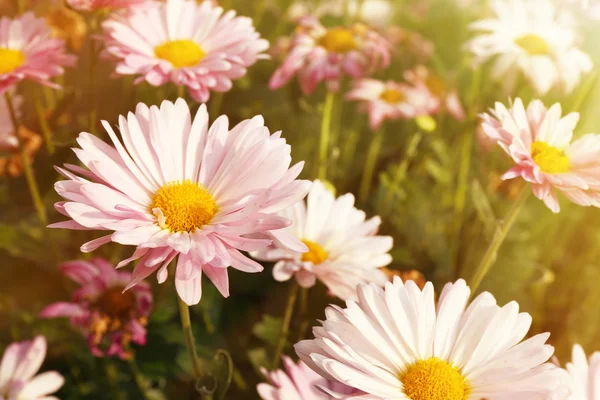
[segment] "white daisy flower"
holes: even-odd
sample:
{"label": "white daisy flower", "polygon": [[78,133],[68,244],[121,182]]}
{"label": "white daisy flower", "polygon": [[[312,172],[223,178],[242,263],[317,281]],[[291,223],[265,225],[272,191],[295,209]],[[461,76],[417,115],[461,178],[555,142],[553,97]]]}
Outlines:
{"label": "white daisy flower", "polygon": [[[555,350],[545,343],[550,334],[543,333],[522,341],[531,326],[532,318],[528,313],[520,313],[516,301],[500,307],[490,293],[483,292],[469,304],[470,290],[463,279],[445,285],[436,307],[433,286],[429,281],[421,291],[412,280],[404,284],[397,276],[392,283],[386,283],[385,291],[374,284],[362,285],[358,288],[358,302],[348,301],[345,309],[332,305],[326,309],[326,320],[312,330],[316,339],[300,341],[295,347],[300,358],[311,368],[324,377],[361,390],[365,394],[359,399],[412,400],[498,400],[567,399],[569,393],[566,373],[555,365],[546,363]],[[321,387],[335,398],[344,398],[328,389]]]}
{"label": "white daisy flower", "polygon": [[566,23],[562,23],[554,6],[549,0],[497,0],[492,3],[495,17],[478,21],[470,25],[473,30],[486,31],[467,43],[467,47],[475,56],[475,64],[483,63],[495,57],[492,72],[494,79],[503,79],[506,84],[514,84],[520,70],[540,95],[546,94],[550,89],[562,89],[567,93],[571,92],[579,83],[583,74],[592,70],[592,62],[589,56],[576,47],[576,35]]}
{"label": "white daisy flower", "polygon": [[593,353],[588,359],[583,349],[580,345],[574,345],[572,352],[572,359],[571,363],[567,363],[566,368],[570,376],[570,380],[572,393],[570,400],[596,400],[600,398],[600,352]]}
{"label": "white daisy flower", "polygon": [[[326,285],[332,294],[342,299],[355,299],[357,284],[373,282],[382,285],[388,280],[385,273],[378,269],[387,265],[393,260],[388,253],[394,243],[392,237],[375,235],[382,220],[378,216],[367,220],[364,212],[354,207],[354,195],[346,194],[337,198],[319,181],[315,181],[307,197],[307,203],[300,202],[277,214],[294,222],[289,227],[269,232],[275,239],[271,246],[252,254],[259,259],[269,261],[277,261],[273,270],[274,279],[285,282],[294,276],[301,287],[312,287],[318,279]],[[304,253],[289,249],[288,241],[300,239],[309,249]]]}

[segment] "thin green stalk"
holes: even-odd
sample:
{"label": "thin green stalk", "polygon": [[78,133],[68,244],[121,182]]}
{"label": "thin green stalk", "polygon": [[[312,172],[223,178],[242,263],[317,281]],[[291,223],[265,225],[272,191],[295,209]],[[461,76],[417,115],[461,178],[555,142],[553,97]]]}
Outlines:
{"label": "thin green stalk", "polygon": [[185,86],[182,85],[177,87],[177,97],[180,98],[185,99]]}
{"label": "thin green stalk", "polygon": [[44,108],[41,101],[40,96],[34,96],[35,100],[35,106],[39,124],[43,135],[47,150],[50,155],[54,154],[55,148],[52,138],[52,133],[50,128],[46,119]]}
{"label": "thin green stalk", "polygon": [[[467,130],[463,135],[461,147],[459,168],[457,180],[457,188],[454,201],[454,220],[453,235],[452,239],[454,244],[452,254],[453,261],[458,250],[458,246],[460,241],[458,236],[461,230],[463,219],[463,213],[465,206],[467,193],[469,185],[469,174],[471,161],[473,137],[474,137],[472,130]],[[457,266],[455,262],[454,273],[457,274]]]}
{"label": "thin green stalk", "polygon": [[91,32],[89,45],[90,47],[89,70],[89,103],[90,107],[89,112],[89,133],[95,134],[96,132],[97,109],[95,76],[97,56],[96,42],[93,36],[98,24],[97,18],[94,14],[90,23]]}
{"label": "thin green stalk", "polygon": [[145,382],[143,376],[138,367],[134,356],[133,356],[127,360],[131,371],[132,376],[141,395],[144,400],[151,400],[147,392],[147,387]]}
{"label": "thin green stalk", "polygon": [[333,106],[334,105],[335,93],[331,91],[328,91],[326,97],[323,111],[321,127],[321,132],[319,152],[318,177],[321,179],[326,179],[327,173],[327,167],[329,148],[329,142],[331,131],[331,122]]}
{"label": "thin green stalk", "polygon": [[298,333],[298,339],[296,342],[304,339],[304,333],[308,325],[309,321],[307,317],[308,305],[308,296],[309,288],[300,288],[300,302],[299,307],[300,325]]}
{"label": "thin green stalk", "polygon": [[275,349],[274,357],[272,363],[272,368],[273,370],[277,369],[284,346],[287,339],[288,334],[292,315],[297,296],[299,289],[299,285],[295,282],[291,282],[291,286],[289,290],[288,300],[284,314],[284,317],[279,340]]}
{"label": "thin green stalk", "polygon": [[5,97],[9,111],[10,116],[14,129],[15,135],[18,141],[18,146],[22,161],[24,173],[34,205],[41,223],[45,226],[47,224],[47,220],[45,207],[41,197],[39,189],[31,168],[21,136],[19,133],[19,127],[20,125],[15,111],[11,93],[9,91],[5,91]]}
{"label": "thin green stalk", "polygon": [[218,117],[223,99],[224,95],[222,92],[212,93],[212,98],[209,107],[209,113],[210,119],[211,117],[213,121]]}
{"label": "thin green stalk", "polygon": [[359,201],[363,204],[365,203],[368,197],[370,190],[377,158],[379,154],[383,140],[384,134],[380,129],[379,131],[374,132],[374,136],[371,141],[368,151],[367,158],[360,186],[359,195]]}
{"label": "thin green stalk", "polygon": [[404,158],[398,168],[397,168],[389,188],[383,200],[380,210],[387,211],[390,201],[391,203],[393,193],[392,188],[398,186],[404,179],[410,163],[416,154],[416,149],[422,138],[422,132],[418,131],[413,136],[410,140],[405,153]]}
{"label": "thin green stalk", "polygon": [[474,274],[474,275],[470,283],[471,294],[474,295],[482,281],[487,274],[497,258],[497,253],[514,223],[523,205],[531,192],[531,189],[527,184],[521,191],[517,199],[508,212],[501,224],[497,228],[495,234]]}
{"label": "thin green stalk", "polygon": [[185,342],[192,362],[192,366],[194,373],[195,377],[198,379],[202,377],[203,373],[201,364],[197,354],[195,341],[192,330],[191,323],[189,308],[187,304],[180,298],[178,296],[178,302],[182,329],[184,333]]}

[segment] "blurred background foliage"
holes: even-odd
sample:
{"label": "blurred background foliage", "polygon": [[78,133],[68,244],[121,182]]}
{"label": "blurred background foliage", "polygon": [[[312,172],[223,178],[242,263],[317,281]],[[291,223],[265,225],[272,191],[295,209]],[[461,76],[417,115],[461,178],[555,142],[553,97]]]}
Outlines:
{"label": "blurred background foliage", "polygon": [[[524,182],[503,182],[498,178],[511,164],[500,149],[480,141],[477,135],[478,115],[496,102],[519,96],[526,102],[534,98],[531,90],[524,82],[512,92],[505,92],[500,84],[490,80],[487,68],[473,70],[463,45],[470,36],[468,24],[489,12],[487,1],[406,0],[389,2],[392,13],[387,13],[377,28],[384,31],[398,25],[408,36],[419,34],[423,42],[404,40],[394,46],[393,65],[376,77],[401,80],[404,71],[423,62],[450,87],[456,87],[469,117],[461,123],[444,114],[436,115],[434,127],[419,121],[384,122],[384,141],[368,201],[357,205],[369,214],[383,217],[381,233],[394,236],[392,270],[418,270],[439,286],[458,277],[469,279],[497,228],[497,224],[513,202]],[[0,177],[0,350],[11,341],[29,338],[38,332],[46,335],[50,344],[46,367],[63,373],[68,381],[58,394],[61,399],[98,398],[127,399],[141,398],[126,361],[93,358],[80,333],[70,328],[68,321],[38,320],[37,313],[49,302],[67,300],[73,287],[60,273],[57,265],[67,260],[90,257],[79,252],[80,244],[98,235],[83,231],[49,230],[41,227],[32,207],[24,177]],[[555,215],[531,195],[480,289],[491,291],[501,304],[514,300],[535,318],[532,333],[550,330],[558,356],[564,360],[574,342],[581,343],[588,352],[600,349],[600,264],[600,212],[561,201],[562,213]],[[231,297],[224,300],[210,283],[205,284],[201,305],[192,308],[192,321],[201,356],[210,359],[218,348],[227,349],[236,363],[228,399],[256,399],[255,384],[262,379],[259,368],[272,366],[273,353],[278,342],[289,283],[275,283],[268,265],[263,274],[246,274],[230,269]],[[51,166],[76,162],[71,149],[79,132],[87,130],[87,111],[92,101],[98,105],[98,122],[103,118],[115,125],[118,115],[133,110],[137,102],[156,104],[165,99],[176,99],[176,87],[132,86],[133,78],[112,78],[110,64],[89,65],[89,35],[74,52],[80,56],[77,68],[69,70],[64,78],[65,91],[57,92],[23,84],[19,89],[26,98],[22,122],[31,132],[40,132],[33,99],[40,99],[49,111],[45,116],[54,134],[57,151],[51,157],[43,147],[36,152],[34,167],[52,223],[62,218],[51,206],[59,199],[52,186],[59,176]],[[295,81],[278,91],[270,91],[266,83],[281,59],[275,51],[271,61],[260,61],[224,95],[213,94],[208,104],[213,121],[219,113],[228,115],[231,124],[261,113],[272,131],[282,130],[293,149],[294,161],[307,160],[303,178],[314,179],[324,88],[307,97],[301,94]],[[152,399],[197,398],[177,313],[176,298],[171,280],[160,286],[151,278],[156,305],[148,326],[148,345],[136,349],[136,360]],[[333,120],[333,142],[327,176],[339,194],[357,191],[372,135],[365,114],[356,112],[356,105],[342,100],[341,93],[336,99]],[[260,33],[275,47],[277,37],[293,33],[294,25],[288,16],[298,5],[287,0],[222,0],[220,5],[253,17]],[[569,97],[550,92],[544,102],[560,101],[565,111],[579,111],[582,116],[575,135],[596,131],[600,123],[600,82],[595,69]],[[307,334],[328,303],[341,303],[327,295],[324,287],[318,284],[308,295],[302,291],[299,302],[307,304],[307,315],[294,314],[285,353],[292,354],[291,344]],[[352,7],[363,3],[365,12],[386,0],[340,1],[341,15],[326,15],[322,20],[329,26],[353,21]],[[600,49],[593,41],[600,33],[600,25],[580,19],[584,50],[600,65]],[[94,252],[116,262],[131,250],[114,244]],[[27,5],[43,16],[53,6],[43,1]],[[0,5],[2,15],[16,15],[15,5],[6,1]],[[94,72],[96,96],[90,97],[89,71]],[[318,8],[318,0],[304,2],[308,10]],[[108,139],[98,123],[98,134]]]}

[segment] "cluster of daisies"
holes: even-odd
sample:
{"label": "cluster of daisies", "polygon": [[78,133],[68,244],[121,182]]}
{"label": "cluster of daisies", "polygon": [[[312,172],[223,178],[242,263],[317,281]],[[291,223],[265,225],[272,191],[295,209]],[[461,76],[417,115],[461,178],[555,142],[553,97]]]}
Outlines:
{"label": "cluster of daisies", "polygon": [[[483,399],[600,399],[600,352],[587,359],[581,347],[574,346],[572,362],[563,369],[550,361],[554,351],[545,333],[525,339],[533,320],[513,302],[501,307],[487,291],[470,300],[471,291],[462,279],[446,285],[437,298],[431,282],[422,286],[396,277],[391,281],[382,268],[391,263],[392,237],[377,235],[381,220],[356,208],[352,193],[336,197],[324,182],[298,179],[304,163],[292,164],[291,148],[279,132],[271,133],[260,115],[231,126],[226,116],[209,116],[204,104],[193,113],[185,99],[149,106],[141,103],[127,115],[118,117],[116,130],[106,121],[101,122],[111,143],[82,131],[74,151],[81,165],[66,164],[56,169],[65,178],[55,183],[55,190],[64,200],[54,206],[66,219],[49,227],[104,232],[102,236],[83,244],[80,251],[88,253],[110,242],[133,247],[131,255],[114,266],[102,258],[64,263],[61,271],[80,286],[69,301],[49,305],[40,313],[43,318],[67,317],[84,333],[93,355],[131,358],[131,344],[144,345],[153,296],[145,279],[154,274],[161,285],[172,275],[179,298],[189,306],[201,302],[204,274],[226,298],[230,295],[228,268],[253,274],[264,270],[259,261],[272,261],[275,281],[293,280],[306,289],[321,281],[332,295],[346,301],[346,308],[330,305],[320,326],[313,329],[314,339],[297,342],[298,364],[284,356],[285,370],[264,371],[270,382],[258,385],[258,393],[265,400],[348,399],[474,400]],[[226,92],[257,60],[266,58],[267,41],[256,32],[251,20],[204,1],[70,0],[68,5],[77,10],[117,9],[100,24],[104,60],[115,63],[115,72],[159,87],[169,82],[187,89],[193,101],[206,102],[212,92]],[[302,92],[310,95],[321,82],[332,92],[342,90],[345,77],[353,80],[347,99],[359,101],[375,131],[386,119],[411,119],[445,110],[459,120],[467,118],[456,92],[421,65],[404,73],[401,81],[380,81],[371,76],[390,65],[391,46],[388,40],[367,25],[324,27],[315,17],[301,17],[283,61],[268,83],[274,91],[297,76]],[[481,116],[483,133],[510,156],[516,165],[504,174],[505,179],[522,177],[551,211],[559,212],[558,190],[575,204],[600,207],[600,136],[591,133],[571,142],[579,114],[563,115],[559,103],[547,108],[539,99],[525,106],[519,97],[507,105],[498,102],[493,110]],[[478,63],[494,58],[492,74],[508,84],[521,72],[541,95],[556,88],[570,93],[592,66],[588,56],[576,47],[576,37],[551,5],[539,1],[500,0],[493,3],[496,17],[475,23],[472,28],[487,31],[466,44]],[[0,108],[0,146],[19,147],[16,122],[22,100],[15,91],[23,79],[57,88],[53,79],[77,62],[44,20],[29,12],[15,19],[0,18],[0,92],[6,95]],[[31,342],[14,343],[7,348],[0,364],[0,399],[48,399],[64,382],[56,371],[36,375],[45,357],[46,340],[39,336]],[[132,273],[118,270],[136,260]]]}

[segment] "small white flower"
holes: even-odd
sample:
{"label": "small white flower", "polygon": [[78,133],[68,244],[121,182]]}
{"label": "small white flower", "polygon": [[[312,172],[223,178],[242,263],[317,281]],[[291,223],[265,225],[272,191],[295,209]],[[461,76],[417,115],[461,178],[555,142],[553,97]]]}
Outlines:
{"label": "small white flower", "polygon": [[[391,237],[375,235],[382,220],[377,216],[365,221],[366,216],[364,212],[354,207],[354,195],[346,194],[337,198],[319,181],[315,181],[307,197],[307,203],[299,202],[278,214],[294,222],[288,227],[269,232],[275,239],[273,245],[266,249],[252,254],[257,258],[269,261],[277,261],[273,270],[274,279],[284,282],[294,276],[301,287],[312,287],[318,279],[326,285],[332,294],[342,299],[355,299],[357,284],[372,282],[382,285],[387,281],[387,277],[379,268],[389,264],[392,260],[388,252],[394,243]],[[288,242],[300,239],[308,248],[308,252],[300,252],[290,249]]]}
{"label": "small white flower", "polygon": [[491,71],[494,79],[502,79],[507,85],[514,84],[520,70],[539,94],[544,95],[551,89],[559,88],[569,93],[578,85],[583,74],[592,70],[592,62],[589,56],[576,47],[576,35],[565,22],[567,18],[560,18],[553,4],[548,0],[497,0],[493,2],[494,17],[478,21],[470,25],[473,30],[486,31],[470,41],[466,46],[475,56],[475,63],[479,64],[496,57]]}

